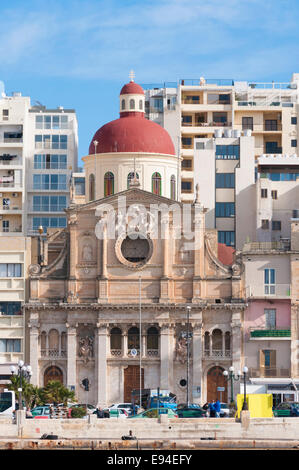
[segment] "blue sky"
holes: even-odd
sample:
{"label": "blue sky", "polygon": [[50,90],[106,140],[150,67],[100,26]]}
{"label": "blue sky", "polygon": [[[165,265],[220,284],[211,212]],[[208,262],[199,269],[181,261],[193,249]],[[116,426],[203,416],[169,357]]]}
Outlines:
{"label": "blue sky", "polygon": [[6,92],[19,91],[42,103],[48,107],[64,106],[76,109],[79,125],[79,158],[87,153],[90,140],[97,128],[109,121],[118,117],[118,97],[121,86],[128,81],[129,71],[134,69],[137,83],[176,81],[181,78],[227,78],[263,81],[289,81],[293,72],[299,72],[298,24],[299,20],[299,0],[176,0],[38,0],[15,0],[9,4],[1,0],[0,5],[0,49],[1,79],[5,84]]}

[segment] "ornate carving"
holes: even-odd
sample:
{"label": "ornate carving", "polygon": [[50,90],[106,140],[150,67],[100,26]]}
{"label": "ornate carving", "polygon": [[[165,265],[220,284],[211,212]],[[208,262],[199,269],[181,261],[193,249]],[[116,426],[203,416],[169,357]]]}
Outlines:
{"label": "ornate carving", "polygon": [[187,361],[187,338],[185,334],[181,333],[179,337],[177,338],[177,342],[175,350],[176,356],[176,360],[177,360],[183,364]]}
{"label": "ornate carving", "polygon": [[93,341],[94,343],[93,337],[89,336],[79,338],[79,357],[82,357],[84,362],[87,363],[92,356],[93,358]]}
{"label": "ornate carving", "polygon": [[82,260],[85,261],[92,261],[93,257],[93,253],[92,248],[89,244],[85,245],[84,246],[82,252]]}
{"label": "ornate carving", "polygon": [[30,275],[38,275],[41,271],[41,266],[38,264],[31,264],[28,269],[29,276]]}

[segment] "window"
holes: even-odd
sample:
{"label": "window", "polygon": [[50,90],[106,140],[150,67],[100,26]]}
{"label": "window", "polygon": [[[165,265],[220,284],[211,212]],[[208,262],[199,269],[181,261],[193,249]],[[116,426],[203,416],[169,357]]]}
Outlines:
{"label": "window", "polygon": [[162,112],[163,110],[163,99],[161,98],[157,98],[153,100],[154,109],[158,112]]}
{"label": "window", "polygon": [[213,124],[220,125],[220,126],[226,123],[227,123],[227,113],[215,112],[213,114]]}
{"label": "window", "polygon": [[66,223],[66,217],[33,217],[33,230],[36,231],[38,230],[39,226],[41,226],[44,228],[44,232],[46,232],[48,227],[49,228],[65,228],[67,224]]}
{"label": "window", "polygon": [[176,179],[174,175],[172,175],[170,181],[170,198],[172,199],[176,199]]}
{"label": "window", "polygon": [[130,186],[131,181],[133,180],[135,175],[136,175],[136,179],[139,180],[139,175],[136,171],[134,176],[134,172],[130,172],[128,175],[127,180],[127,188],[131,187]]}
{"label": "window", "polygon": [[292,125],[296,125],[297,123],[297,117],[296,116],[292,116],[291,119],[291,123]]}
{"label": "window", "polygon": [[216,188],[234,188],[235,186],[235,174],[233,173],[216,173]]}
{"label": "window", "polygon": [[114,176],[112,172],[107,172],[104,176],[104,197],[109,196],[114,194]]}
{"label": "window", "polygon": [[44,154],[37,154],[35,155],[34,156],[34,169],[66,169],[67,167],[67,155]]}
{"label": "window", "polygon": [[230,217],[235,215],[235,203],[227,202],[219,202],[215,204],[215,209],[216,217]]}
{"label": "window", "polygon": [[291,139],[291,147],[297,147],[297,140],[293,139],[292,141]]}
{"label": "window", "polygon": [[278,142],[274,141],[272,142],[266,142],[266,153],[273,154],[281,153],[281,147],[278,147]]}
{"label": "window", "polygon": [[240,149],[238,145],[216,145],[216,159],[233,160],[239,160],[240,156]]}
{"label": "window", "polygon": [[292,218],[299,218],[299,210],[297,209],[296,209],[292,211]]}
{"label": "window", "polygon": [[18,263],[0,263],[0,277],[21,277],[22,275],[22,264]]}
{"label": "window", "polygon": [[246,130],[248,129],[253,130],[253,117],[242,117],[242,130]]}
{"label": "window", "polygon": [[143,110],[143,101],[141,100],[139,100],[139,110]]}
{"label": "window", "polygon": [[275,294],[275,280],[276,276],[275,269],[264,269],[264,291],[265,295],[268,295]]}
{"label": "window", "polygon": [[267,329],[275,329],[276,327],[276,309],[264,309],[265,319],[265,325]]}
{"label": "window", "polygon": [[35,148],[40,149],[67,149],[67,135],[56,135],[52,134],[54,135],[36,135],[35,138]]}
{"label": "window", "polygon": [[22,315],[22,311],[21,302],[0,302],[0,315]]}
{"label": "window", "polygon": [[271,194],[272,199],[273,199],[277,200],[278,194],[277,190],[273,190],[272,189]]}
{"label": "window", "polygon": [[188,159],[184,158],[181,163],[181,165],[182,169],[187,170],[192,170],[192,159]]}
{"label": "window", "polygon": [[122,332],[119,328],[115,327],[111,329],[110,334],[110,349],[113,350],[121,350],[122,348]]}
{"label": "window", "polygon": [[196,149],[199,150],[204,150],[205,148],[205,142],[196,142]]}
{"label": "window", "polygon": [[134,99],[130,99],[130,103],[129,101],[130,106],[130,110],[134,110],[135,108],[135,100]]}
{"label": "window", "polygon": [[261,190],[261,198],[267,198],[268,196],[267,189],[263,188]]}
{"label": "window", "polygon": [[182,147],[185,148],[191,148],[192,146],[192,138],[190,137],[182,137]]}
{"label": "window", "polygon": [[276,230],[280,231],[281,229],[281,221],[272,221],[272,230]]}
{"label": "window", "polygon": [[68,127],[68,116],[66,115],[37,115],[35,120],[36,124],[36,126],[35,124],[36,129],[67,129]]}
{"label": "window", "polygon": [[261,228],[265,230],[268,229],[269,229],[269,221],[268,219],[264,219],[260,222],[262,222],[261,227]]}
{"label": "window", "polygon": [[75,177],[74,180],[75,190],[75,194],[79,196],[81,195],[85,195],[85,178],[83,177]]}
{"label": "window", "polygon": [[94,174],[90,174],[89,177],[89,200],[91,201],[95,199],[95,179]]}
{"label": "window", "polygon": [[67,204],[66,196],[33,196],[33,211],[40,212],[58,212],[62,211],[66,208]]}
{"label": "window", "polygon": [[66,175],[62,174],[63,175],[57,174],[34,174],[33,177],[33,189],[42,190],[66,190],[67,188],[66,179]]}
{"label": "window", "polygon": [[268,131],[274,131],[278,130],[277,120],[265,120],[265,130]]}
{"label": "window", "polygon": [[122,99],[121,105],[121,109],[124,110],[125,108],[125,99]]}
{"label": "window", "polygon": [[162,186],[162,182],[161,175],[157,172],[155,172],[152,176],[152,192],[157,195],[161,195]]}
{"label": "window", "polygon": [[276,367],[276,351],[274,350],[260,350],[260,366],[262,370],[265,369],[273,369],[273,372]]}
{"label": "window", "polygon": [[2,231],[5,232],[9,232],[9,221],[2,221]]}
{"label": "window", "polygon": [[190,115],[184,115],[186,116],[182,116],[182,122],[183,124],[191,126],[192,124],[192,116]]}
{"label": "window", "polygon": [[9,118],[9,110],[7,109],[3,109],[2,112],[2,119],[7,121]]}
{"label": "window", "polygon": [[191,193],[192,191],[192,181],[183,181],[185,180],[181,181],[181,189],[183,193]]}
{"label": "window", "polygon": [[147,350],[158,350],[159,348],[159,333],[156,327],[150,327],[147,331]]}
{"label": "window", "polygon": [[21,352],[21,340],[19,339],[2,339],[1,337],[0,342],[0,353],[13,352]]}
{"label": "window", "polygon": [[235,232],[233,231],[218,231],[218,243],[220,243],[224,244],[228,246],[235,246]]}
{"label": "window", "polygon": [[140,346],[139,339],[139,330],[137,327],[133,327],[128,330],[128,350],[135,349],[139,350]]}

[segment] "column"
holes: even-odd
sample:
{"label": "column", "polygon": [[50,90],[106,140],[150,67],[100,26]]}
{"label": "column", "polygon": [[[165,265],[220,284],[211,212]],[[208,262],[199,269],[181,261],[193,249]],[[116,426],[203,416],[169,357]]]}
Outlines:
{"label": "column", "polygon": [[123,333],[122,339],[123,345],[122,343],[123,349],[123,357],[127,357],[128,353],[128,338],[127,327],[126,329]]}
{"label": "column", "polygon": [[170,325],[162,324],[160,330],[160,361],[161,359],[160,366],[160,389],[171,389],[171,384],[173,373],[173,352],[171,347],[172,343],[173,329]]}
{"label": "column", "polygon": [[241,363],[242,341],[242,333],[241,329],[242,323],[242,312],[236,312],[232,314],[232,318],[231,327],[232,331],[231,342],[232,364],[236,371],[241,370]]}
{"label": "column", "polygon": [[[193,387],[200,387],[200,396],[194,396],[194,403],[200,403],[202,394],[202,362],[203,350],[202,352],[203,344],[203,339],[202,335],[203,331],[202,324],[202,320],[193,324],[192,352],[193,365],[192,376],[192,381]],[[190,396],[190,401],[193,401],[191,388],[189,390]]]}
{"label": "column", "polygon": [[161,215],[161,224],[163,251],[163,275],[160,281],[160,297],[163,302],[169,302],[170,293],[169,268],[169,215]]}
{"label": "column", "polygon": [[67,331],[67,386],[76,388],[77,382],[77,369],[76,365],[77,353],[77,336],[76,325],[71,325],[73,324],[66,323]]}
{"label": "column", "polygon": [[98,291],[98,302],[100,303],[107,302],[108,300],[108,295],[107,262],[107,229],[106,222],[103,226],[102,244],[101,263],[101,274],[99,278]]}
{"label": "column", "polygon": [[97,402],[101,407],[105,407],[108,405],[107,400],[108,400],[107,391],[108,387],[107,386],[107,352],[108,342],[107,337],[108,329],[107,324],[97,323],[97,353],[96,362],[97,392]]}
{"label": "column", "polygon": [[29,363],[32,367],[32,371],[31,384],[39,386],[39,372],[38,361],[40,356],[39,343],[39,325],[38,323],[39,317],[38,313],[32,313],[30,316],[29,329],[30,327],[30,346],[29,348],[30,352]]}
{"label": "column", "polygon": [[147,334],[147,330],[144,330],[142,333],[142,358],[146,358],[147,349],[146,348],[146,342]]}

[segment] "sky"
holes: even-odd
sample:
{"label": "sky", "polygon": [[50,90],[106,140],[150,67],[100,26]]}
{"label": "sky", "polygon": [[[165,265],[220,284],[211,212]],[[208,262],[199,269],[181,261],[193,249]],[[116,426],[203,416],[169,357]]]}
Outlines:
{"label": "sky", "polygon": [[187,0],[25,0],[15,0],[11,2],[0,0],[0,79],[4,82],[7,95],[16,90],[29,97],[34,106],[36,100],[49,108],[60,106],[76,109],[79,128],[79,160],[88,153],[89,144],[96,130],[104,124],[119,117],[119,92],[123,84],[128,82],[130,69],[134,70],[136,83],[160,83],[187,78],[226,78],[235,80],[288,82],[294,72],[299,72],[299,0]]}

